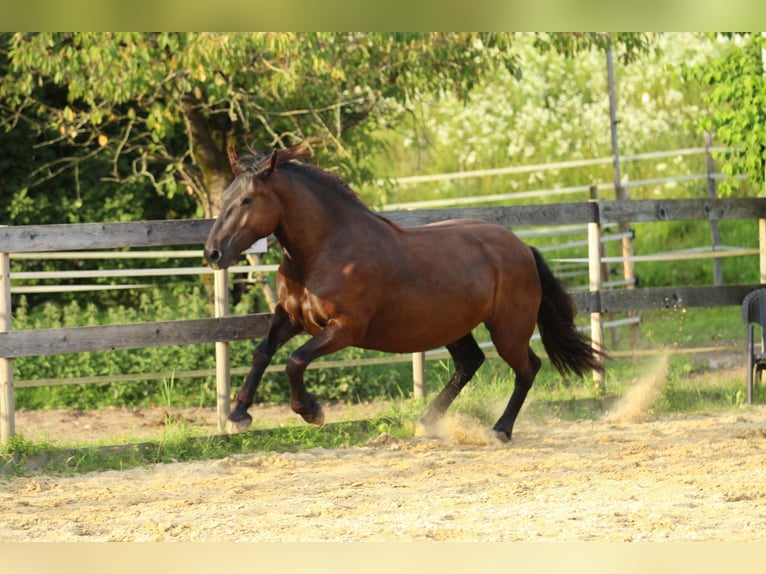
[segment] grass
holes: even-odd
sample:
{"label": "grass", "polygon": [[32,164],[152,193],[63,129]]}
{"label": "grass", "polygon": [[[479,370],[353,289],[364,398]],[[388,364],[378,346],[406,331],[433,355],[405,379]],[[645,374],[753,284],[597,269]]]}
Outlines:
{"label": "grass", "polygon": [[[0,474],[29,474],[40,473],[69,474],[108,470],[121,470],[149,464],[219,459],[238,454],[273,451],[296,451],[319,447],[340,448],[362,445],[384,433],[403,439],[414,437],[415,423],[424,406],[423,402],[413,399],[391,401],[387,412],[370,420],[341,422],[318,428],[304,424],[251,431],[234,435],[202,435],[189,422],[169,420],[160,439],[119,446],[87,446],[52,444],[48,442],[29,441],[18,435],[0,449]],[[670,359],[667,376],[657,398],[650,406],[647,416],[666,416],[674,414],[709,414],[742,408],[747,399],[743,376],[720,375],[692,357],[679,355]],[[541,380],[533,388],[522,416],[541,421],[555,418],[569,420],[596,419],[652,370],[652,359],[643,359],[635,363],[623,358],[608,368],[609,391],[606,397],[598,397],[589,383],[565,385],[542,373]],[[485,427],[491,426],[502,411],[509,397],[511,384],[500,360],[487,363],[456,401],[450,411],[452,415],[468,418]],[[757,402],[766,402],[766,388],[758,386],[756,396]]]}
{"label": "grass", "polygon": [[[711,370],[697,370],[687,361],[679,362],[671,366],[663,392],[654,406],[658,415],[682,414],[709,414],[742,408],[747,403],[746,374],[745,367],[733,375],[728,371],[723,373]],[[756,384],[754,390],[754,402],[758,404],[766,402],[766,386]]]}
{"label": "grass", "polygon": [[150,464],[218,459],[237,454],[273,451],[296,451],[314,448],[340,448],[361,445],[385,432],[395,437],[404,438],[413,434],[414,422],[397,407],[393,407],[391,413],[368,420],[340,422],[326,425],[321,428],[305,425],[255,430],[232,435],[201,435],[190,423],[170,421],[159,439],[121,445],[91,445],[85,446],[54,444],[47,442],[29,441],[18,435],[0,448],[0,474],[24,474],[41,472],[60,474],[69,474],[108,470],[120,470]]}

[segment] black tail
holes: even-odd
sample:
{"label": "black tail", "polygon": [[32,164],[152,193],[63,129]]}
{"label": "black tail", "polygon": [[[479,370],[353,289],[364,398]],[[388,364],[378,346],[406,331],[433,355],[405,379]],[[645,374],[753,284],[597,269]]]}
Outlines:
{"label": "black tail", "polygon": [[594,349],[589,338],[577,330],[573,320],[576,312],[574,303],[559,280],[555,277],[539,252],[532,247],[541,283],[542,301],[538,316],[538,327],[544,348],[552,363],[563,376],[569,371],[581,377],[591,370],[604,371],[603,360],[605,353],[599,349]]}

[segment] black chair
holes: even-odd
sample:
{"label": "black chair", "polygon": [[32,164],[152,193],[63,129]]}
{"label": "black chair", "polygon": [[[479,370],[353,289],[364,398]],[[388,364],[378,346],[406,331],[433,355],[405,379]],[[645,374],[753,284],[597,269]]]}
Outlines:
{"label": "black chair", "polygon": [[[751,291],[744,299],[742,305],[742,320],[747,326],[748,376],[748,404],[753,404],[753,392],[754,378],[761,380],[762,371],[766,368],[766,288]],[[759,325],[761,336],[757,345],[755,338],[755,324]]]}

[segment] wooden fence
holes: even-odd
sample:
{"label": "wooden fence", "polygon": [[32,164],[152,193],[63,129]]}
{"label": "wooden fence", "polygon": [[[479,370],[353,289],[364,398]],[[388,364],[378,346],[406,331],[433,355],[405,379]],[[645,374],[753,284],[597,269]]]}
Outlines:
{"label": "wooden fence", "polygon": [[[11,303],[10,254],[141,247],[198,246],[203,243],[214,220],[194,220],[0,227],[0,443],[9,440],[14,434],[13,359],[18,357],[117,349],[127,349],[215,342],[219,425],[223,428],[229,405],[228,341],[263,338],[270,318],[265,314],[227,317],[227,274],[225,270],[215,272],[216,318],[132,324],[16,331],[11,330]],[[688,220],[754,219],[759,221],[760,249],[751,251],[760,257],[760,283],[766,283],[766,198],[739,199],[598,201],[499,207],[479,207],[387,212],[386,217],[406,227],[458,217],[479,218],[508,227],[521,227],[581,224],[588,225],[590,283],[588,292],[573,292],[579,311],[591,314],[591,334],[595,341],[601,341],[602,313],[651,309],[740,305],[745,295],[760,285],[640,288],[625,290],[601,290],[601,231],[602,224]],[[715,251],[715,257],[728,256],[726,251]]]}

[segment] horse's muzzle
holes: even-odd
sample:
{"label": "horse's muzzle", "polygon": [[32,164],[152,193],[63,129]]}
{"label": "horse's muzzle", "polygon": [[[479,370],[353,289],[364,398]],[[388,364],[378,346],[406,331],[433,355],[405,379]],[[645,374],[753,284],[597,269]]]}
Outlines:
{"label": "horse's muzzle", "polygon": [[222,252],[218,249],[207,249],[207,247],[204,251],[204,256],[209,266],[214,269],[218,269],[222,268],[221,263],[222,256]]}

